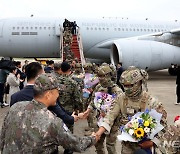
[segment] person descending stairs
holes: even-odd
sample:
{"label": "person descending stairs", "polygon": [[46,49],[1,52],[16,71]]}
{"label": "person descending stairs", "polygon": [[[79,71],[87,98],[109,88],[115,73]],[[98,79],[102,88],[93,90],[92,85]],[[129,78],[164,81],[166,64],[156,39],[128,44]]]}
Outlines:
{"label": "person descending stairs", "polygon": [[[67,26],[60,30],[63,35],[61,35],[60,40],[60,45],[62,56],[62,61],[66,61],[70,63],[73,63],[71,62],[75,61],[79,63],[83,66],[85,64],[85,60],[83,52],[82,40],[81,39],[80,30],[79,26],[77,26],[76,22],[71,22],[66,19],[66,24],[62,24],[64,25],[68,25],[68,28]],[[73,25],[76,24],[76,26]],[[74,28],[78,27],[77,28],[77,29]],[[67,23],[68,22],[70,23]]]}

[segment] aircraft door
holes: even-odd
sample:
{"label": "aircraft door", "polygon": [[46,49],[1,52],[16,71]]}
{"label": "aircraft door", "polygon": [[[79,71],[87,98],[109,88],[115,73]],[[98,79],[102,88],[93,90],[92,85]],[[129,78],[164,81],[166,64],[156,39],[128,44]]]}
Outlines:
{"label": "aircraft door", "polygon": [[55,29],[55,34],[56,36],[60,36],[62,28],[62,24],[60,23],[63,23],[59,20],[56,20]]}

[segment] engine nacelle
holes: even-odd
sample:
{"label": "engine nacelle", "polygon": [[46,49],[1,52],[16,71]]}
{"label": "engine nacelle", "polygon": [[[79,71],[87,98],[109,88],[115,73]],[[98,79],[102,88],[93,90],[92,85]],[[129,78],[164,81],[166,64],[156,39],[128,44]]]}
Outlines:
{"label": "engine nacelle", "polygon": [[139,68],[146,69],[149,71],[153,71],[170,67],[172,63],[173,64],[180,64],[180,48],[178,47],[163,43],[159,42],[143,40],[127,40],[124,39],[115,41],[114,42],[112,46],[110,55],[111,61],[113,64],[117,64],[118,62],[122,62],[123,66],[125,69],[130,66],[135,66]]}

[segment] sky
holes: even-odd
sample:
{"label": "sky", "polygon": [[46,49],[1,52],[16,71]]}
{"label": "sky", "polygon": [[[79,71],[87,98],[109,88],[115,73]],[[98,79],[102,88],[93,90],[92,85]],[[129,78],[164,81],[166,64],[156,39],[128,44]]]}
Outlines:
{"label": "sky", "polygon": [[72,17],[79,17],[77,18],[85,17],[98,18],[105,17],[134,18],[132,19],[141,18],[148,18],[158,20],[180,20],[180,0],[0,0],[0,18],[15,17],[29,17],[33,14],[36,17],[61,17],[65,18]]}

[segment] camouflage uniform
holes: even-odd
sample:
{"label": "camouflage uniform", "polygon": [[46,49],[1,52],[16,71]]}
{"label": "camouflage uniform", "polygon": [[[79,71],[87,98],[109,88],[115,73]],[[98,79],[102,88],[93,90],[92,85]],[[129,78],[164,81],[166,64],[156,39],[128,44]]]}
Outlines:
{"label": "camouflage uniform", "polygon": [[74,111],[78,111],[78,110],[82,111],[82,93],[79,91],[81,90],[76,81],[75,81],[69,76],[64,74],[60,76],[59,75],[58,82],[60,85],[59,97],[59,101],[66,111],[72,112]]}
{"label": "camouflage uniform", "polygon": [[[58,118],[48,110],[46,106],[42,103],[35,100],[29,101],[19,102],[12,106],[9,111],[4,120],[1,133],[0,146],[0,150],[2,154],[23,153],[32,153],[36,154],[43,153],[48,154],[52,153],[57,150],[59,144],[65,148],[68,148],[74,151],[80,152],[83,151],[90,146],[95,143],[95,137],[77,137],[72,134],[66,127],[62,120]],[[38,77],[35,82],[34,89],[40,92],[44,92],[48,90],[52,90],[57,88],[57,82],[54,78],[47,74],[43,74]]]}
{"label": "camouflage uniform", "polygon": [[[155,109],[155,110],[163,115],[161,120],[161,124],[165,126],[167,121],[166,120],[167,114],[162,105],[159,101],[146,92],[142,90],[142,82],[145,78],[141,72],[142,71],[134,67],[131,67],[122,73],[121,78],[121,83],[124,85],[125,93],[119,97],[117,103],[115,103],[111,110],[108,113],[104,119],[104,121],[101,126],[105,128],[106,129],[108,133],[112,130],[114,126],[119,127],[121,126],[119,125],[124,125],[129,121],[127,117],[132,116],[136,113],[141,111],[145,111],[145,109]],[[122,141],[122,149],[121,153],[124,154],[132,154],[135,150],[139,149],[138,143]],[[162,130],[153,140],[154,143],[158,145],[159,138],[162,134]]]}
{"label": "camouflage uniform", "polygon": [[[96,118],[96,116],[95,118],[96,114],[93,109],[92,111],[89,115],[87,119],[89,129],[85,128],[88,130],[90,130],[94,128],[94,126],[93,126],[95,122],[94,122]],[[87,98],[84,97],[83,100],[83,109],[86,110],[91,100],[92,94],[92,93],[94,90],[96,86],[97,85],[95,85],[88,90],[92,91],[89,95],[89,97]],[[87,63],[83,66],[84,68],[85,73],[88,73],[93,74],[93,65],[91,63]],[[86,74],[85,75],[86,77]]]}
{"label": "camouflage uniform", "polygon": [[72,35],[70,31],[68,30],[67,29],[64,33],[64,37],[63,35],[64,41],[63,39],[64,43],[65,44],[69,44],[69,46],[72,42]]}
{"label": "camouflage uniform", "polygon": [[[91,110],[96,109],[95,104],[94,106],[94,101],[95,93],[98,92],[103,92],[111,94],[111,95],[114,94],[116,95],[116,98],[113,103],[116,104],[119,98],[122,94],[122,90],[115,84],[112,83],[114,82],[110,79],[112,78],[111,75],[112,70],[111,69],[108,65],[105,66],[101,66],[99,69],[98,74],[100,82],[96,87],[92,95],[92,98],[89,106],[87,107],[91,109]],[[117,154],[115,147],[117,137],[119,128],[116,126],[113,126],[109,135],[102,134],[101,139],[95,144],[97,154],[105,154],[104,144],[103,144],[106,137],[106,144],[107,150],[109,154]],[[96,119],[96,123],[94,123],[95,129],[96,132],[98,130],[97,121]],[[99,118],[99,114],[98,113],[97,116],[97,120]],[[96,110],[98,112],[96,113],[100,112]]]}
{"label": "camouflage uniform", "polygon": [[84,74],[81,72],[83,72],[82,69],[82,65],[80,63],[76,63],[75,66],[75,71],[71,74],[73,75],[71,75],[73,80],[75,80],[78,84],[80,86],[81,90],[81,92],[84,87]]}
{"label": "camouflage uniform", "polygon": [[[160,152],[163,154],[175,154],[180,153],[180,125],[178,126],[171,125],[167,127],[165,131],[160,138],[159,151],[160,149],[159,153]],[[171,145],[172,143],[174,145]],[[170,145],[168,145],[169,143]]]}

